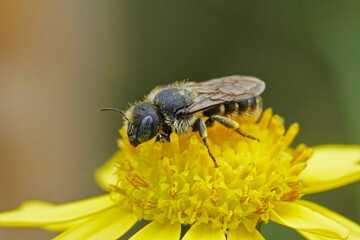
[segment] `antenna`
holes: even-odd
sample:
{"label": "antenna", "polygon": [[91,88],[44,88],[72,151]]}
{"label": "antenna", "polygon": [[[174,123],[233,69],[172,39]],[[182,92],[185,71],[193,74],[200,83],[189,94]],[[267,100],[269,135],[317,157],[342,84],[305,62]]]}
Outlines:
{"label": "antenna", "polygon": [[121,113],[124,118],[124,119],[128,120],[124,111],[116,108],[109,107],[107,108],[101,108],[98,110],[103,111],[113,111]]}

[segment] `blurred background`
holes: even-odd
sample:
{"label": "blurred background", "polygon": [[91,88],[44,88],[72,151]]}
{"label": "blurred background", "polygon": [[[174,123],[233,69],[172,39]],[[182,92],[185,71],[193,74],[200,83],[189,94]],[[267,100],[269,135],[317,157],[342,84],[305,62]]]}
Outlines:
{"label": "blurred background", "polygon": [[[91,197],[103,193],[93,179],[94,170],[104,163],[117,149],[115,141],[122,123],[120,115],[98,112],[99,107],[110,106],[126,109],[127,103],[142,99],[154,86],[188,78],[194,82],[235,74],[252,75],[262,79],[268,84],[263,96],[265,108],[271,107],[286,120],[286,126],[297,120],[302,128],[295,143],[305,142],[311,146],[329,143],[346,144],[360,144],[360,67],[360,1],[214,1],[97,1],[93,0],[65,1],[0,1],[0,212],[15,208],[23,201],[37,199],[60,203]],[[360,222],[360,184],[356,183],[334,190],[304,197],[338,212],[355,221]],[[49,239],[55,234],[36,229],[22,229],[0,228],[0,239]],[[303,239],[295,231],[275,224],[264,225],[264,234],[267,239]]]}

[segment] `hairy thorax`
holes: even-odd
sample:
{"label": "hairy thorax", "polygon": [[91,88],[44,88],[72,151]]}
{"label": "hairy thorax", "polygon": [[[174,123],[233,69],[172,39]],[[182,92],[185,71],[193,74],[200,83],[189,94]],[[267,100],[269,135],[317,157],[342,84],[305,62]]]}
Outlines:
{"label": "hairy thorax", "polygon": [[191,132],[196,121],[199,117],[197,113],[191,116],[175,116],[176,111],[180,109],[185,108],[192,104],[195,97],[193,93],[188,90],[183,88],[170,87],[168,88],[162,89],[153,97],[153,101],[154,105],[158,108],[164,119],[162,129],[165,132],[174,132],[178,134],[183,134]]}

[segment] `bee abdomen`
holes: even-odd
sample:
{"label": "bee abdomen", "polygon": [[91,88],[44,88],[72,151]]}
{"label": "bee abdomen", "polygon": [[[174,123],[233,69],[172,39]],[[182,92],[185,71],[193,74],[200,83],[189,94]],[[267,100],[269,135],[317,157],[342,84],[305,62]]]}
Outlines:
{"label": "bee abdomen", "polygon": [[204,111],[204,116],[219,115],[225,116],[233,118],[245,116],[252,116],[252,118],[257,119],[262,110],[261,97],[259,96],[255,96],[246,99],[242,99],[238,101],[225,102],[225,103],[215,106],[209,109]]}

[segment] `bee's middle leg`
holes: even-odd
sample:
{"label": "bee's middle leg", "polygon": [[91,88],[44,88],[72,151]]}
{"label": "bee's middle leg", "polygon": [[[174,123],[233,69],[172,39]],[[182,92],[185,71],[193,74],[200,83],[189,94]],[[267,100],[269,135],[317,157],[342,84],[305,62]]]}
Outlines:
{"label": "bee's middle leg", "polygon": [[215,168],[218,168],[218,165],[215,158],[212,153],[210,149],[210,148],[207,137],[207,130],[206,126],[204,122],[200,117],[197,122],[197,126],[196,126],[201,138],[202,138],[203,142],[206,147],[208,151],[209,156],[211,157],[214,163]]}
{"label": "bee's middle leg", "polygon": [[218,122],[224,126],[228,128],[232,129],[244,137],[255,140],[260,141],[258,138],[252,136],[247,134],[246,132],[241,129],[239,123],[234,120],[223,116],[217,115],[213,115],[207,119],[206,122],[206,126],[212,126],[214,122],[214,121]]}

